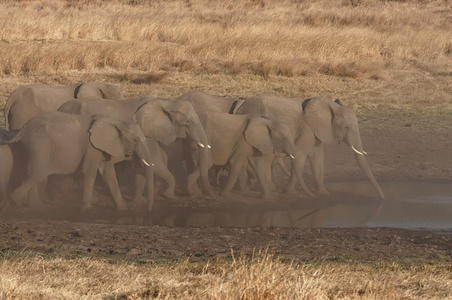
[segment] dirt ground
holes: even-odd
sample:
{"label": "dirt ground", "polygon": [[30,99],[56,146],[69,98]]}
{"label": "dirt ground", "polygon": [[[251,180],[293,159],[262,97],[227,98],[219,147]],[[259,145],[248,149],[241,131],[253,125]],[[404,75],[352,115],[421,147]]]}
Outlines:
{"label": "dirt ground", "polygon": [[[452,229],[439,231],[357,227],[353,228],[304,228],[265,226],[239,226],[232,223],[226,226],[203,226],[178,218],[171,217],[170,211],[213,212],[230,211],[232,215],[245,211],[256,212],[314,205],[319,200],[293,195],[278,194],[274,202],[263,202],[253,192],[245,196],[235,193],[233,197],[216,202],[208,199],[189,198],[182,196],[177,200],[168,200],[157,197],[154,211],[149,215],[136,209],[125,212],[116,211],[111,200],[103,196],[92,211],[80,212],[77,200],[61,199],[60,203],[46,206],[36,210],[19,210],[11,206],[0,214],[0,252],[7,257],[23,253],[33,255],[62,256],[71,258],[83,256],[141,262],[163,262],[188,258],[193,261],[206,261],[215,257],[229,257],[232,249],[235,253],[247,253],[269,246],[281,257],[303,262],[334,261],[376,263],[380,261],[395,261],[409,264],[440,261],[452,262]],[[389,120],[380,115],[361,120],[361,133],[369,164],[379,182],[441,183],[450,185],[452,176],[452,119],[445,119],[435,122],[406,117]],[[358,167],[349,148],[342,144],[326,146],[326,182],[349,182],[366,181],[365,176]],[[343,195],[332,192],[325,201],[347,201]],[[312,186],[312,178],[308,166],[306,173],[306,182]],[[376,191],[370,200],[379,202]],[[130,189],[124,186],[125,200]],[[282,174],[278,180],[282,183],[286,179]],[[98,187],[96,192],[102,195],[102,188]]]}

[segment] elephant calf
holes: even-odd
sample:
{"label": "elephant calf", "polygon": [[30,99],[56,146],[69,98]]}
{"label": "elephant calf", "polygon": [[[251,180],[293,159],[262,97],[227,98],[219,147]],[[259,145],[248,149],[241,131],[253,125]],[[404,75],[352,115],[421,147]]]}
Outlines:
{"label": "elephant calf", "polygon": [[[271,194],[270,188],[271,184],[270,174],[271,164],[275,151],[287,154],[294,158],[293,154],[295,150],[295,146],[289,130],[285,125],[265,117],[246,115],[231,115],[226,113],[210,112],[198,112],[199,117],[205,129],[209,143],[211,146],[211,159],[208,165],[228,165],[229,169],[229,177],[225,188],[221,193],[222,196],[226,196],[234,186],[240,173],[244,174],[249,161],[254,170],[262,189],[263,198],[270,198]],[[195,167],[192,173],[188,175],[187,182],[187,186],[189,194],[195,194],[199,191],[196,182],[199,177],[199,170]]]}
{"label": "elephant calf", "polygon": [[[83,192],[82,197],[82,209],[91,207],[92,192],[97,171],[99,168],[119,210],[124,210],[128,208],[123,201],[118,185],[114,167],[115,163],[132,158],[141,159],[145,165],[150,166],[151,159],[144,135],[137,124],[103,117],[73,115],[60,112],[50,112],[32,118],[8,143],[20,143],[25,149],[28,162],[28,174],[24,182],[10,194],[13,202],[18,205],[23,205],[31,190],[41,182],[45,181],[50,174],[71,174],[77,171],[82,173]],[[153,184],[149,184],[148,196],[149,206],[152,207],[153,197]],[[152,167],[146,167],[146,174],[148,182],[153,182]]]}

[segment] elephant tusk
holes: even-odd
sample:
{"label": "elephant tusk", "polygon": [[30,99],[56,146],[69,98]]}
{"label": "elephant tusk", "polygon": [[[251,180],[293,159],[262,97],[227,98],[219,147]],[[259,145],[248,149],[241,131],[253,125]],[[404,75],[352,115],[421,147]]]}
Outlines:
{"label": "elephant tusk", "polygon": [[[150,167],[151,166],[145,159],[142,159],[142,161],[146,166]],[[153,166],[155,165],[153,164],[151,165]]]}
{"label": "elephant tusk", "polygon": [[367,152],[363,150],[363,152],[362,150],[363,154],[367,155]]}
{"label": "elephant tusk", "polygon": [[209,145],[207,145],[207,148],[211,149],[211,146]]}
{"label": "elephant tusk", "polygon": [[295,158],[292,154],[288,155],[293,159],[295,159]]}
{"label": "elephant tusk", "polygon": [[361,155],[363,155],[363,153],[359,151],[353,146],[351,146],[352,150],[358,154]]}
{"label": "elephant tusk", "polygon": [[198,141],[197,144],[202,148],[204,148],[205,147],[203,143],[202,145],[202,143]]}

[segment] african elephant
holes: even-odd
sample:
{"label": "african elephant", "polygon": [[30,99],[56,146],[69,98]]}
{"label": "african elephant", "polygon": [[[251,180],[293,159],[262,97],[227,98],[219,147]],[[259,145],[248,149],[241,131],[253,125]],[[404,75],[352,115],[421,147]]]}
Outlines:
{"label": "african elephant", "polygon": [[[139,125],[147,139],[150,151],[154,157],[154,174],[166,181],[167,187],[163,194],[166,198],[176,198],[174,193],[175,185],[175,180],[173,175],[168,169],[166,163],[166,153],[161,149],[161,145],[168,145],[173,142],[178,138],[194,141],[201,151],[198,152],[199,156],[201,175],[205,188],[211,197],[215,198],[208,180],[208,169],[207,165],[209,148],[208,150],[207,138],[203,127],[192,105],[185,101],[176,101],[146,97],[123,100],[94,100],[88,99],[72,100],[63,104],[59,109],[59,111],[76,114],[87,115],[93,115],[101,113],[117,119],[126,120],[132,120]],[[141,197],[144,184],[142,175],[136,171],[136,188],[134,201],[137,201]]]}
{"label": "african elephant", "polygon": [[56,86],[41,84],[36,84],[20,86],[11,94],[6,103],[4,111],[6,127],[9,130],[17,130],[23,127],[24,124],[33,117],[42,113],[52,111],[56,111],[63,103],[72,99],[92,97],[102,99],[122,99],[123,95],[118,86],[112,84],[99,82],[89,82],[77,84],[61,86]]}
{"label": "african elephant", "polygon": [[[244,114],[242,111],[242,106],[246,104],[245,98],[240,98],[224,97],[214,96],[201,91],[191,91],[184,94],[177,99],[180,100],[187,101],[192,104],[196,111],[207,111],[220,112],[232,114]],[[302,169],[298,168],[301,165],[297,165],[297,168],[293,168],[300,185],[303,189],[306,194],[313,196],[313,195],[304,182],[304,180],[301,176]],[[283,153],[277,153],[278,161],[283,169],[287,174],[290,174],[286,167],[282,161]],[[274,187],[273,182],[269,182],[270,186]],[[259,113],[258,115],[264,115]],[[267,176],[271,176],[270,174]]]}
{"label": "african elephant", "polygon": [[[11,198],[15,204],[22,205],[27,199],[30,190],[36,187],[40,182],[44,182],[50,174],[72,174],[79,171],[82,175],[83,190],[82,195],[82,209],[90,208],[94,183],[98,168],[105,181],[119,210],[127,209],[120,192],[114,167],[115,163],[125,160],[133,159],[140,160],[146,165],[146,175],[149,183],[153,182],[153,173],[150,164],[152,159],[144,136],[139,126],[135,123],[97,116],[81,116],[68,114],[60,112],[48,112],[32,118],[8,143],[20,143],[25,149],[28,162],[26,180],[12,192]],[[148,204],[152,207],[153,197],[153,184],[149,184]],[[30,199],[30,204],[37,204],[35,199]]]}
{"label": "african elephant", "polygon": [[[244,173],[249,161],[256,174],[262,189],[263,198],[270,198],[270,194],[269,183],[270,179],[268,176],[275,151],[285,153],[294,159],[295,146],[289,130],[283,123],[275,121],[265,117],[246,115],[233,115],[225,113],[201,111],[197,113],[205,129],[209,143],[212,147],[209,165],[229,166],[229,177],[225,188],[221,193],[222,196],[227,196],[235,184],[239,175]],[[196,184],[199,175],[199,171],[195,164],[194,171],[188,175],[187,181],[187,185],[189,193],[194,194],[199,193]]]}
{"label": "african elephant", "polygon": [[[185,94],[178,98],[191,102],[197,111],[207,110],[222,112],[227,112],[235,114],[252,114],[265,115],[272,119],[285,123],[291,131],[300,158],[297,165],[293,165],[296,169],[303,168],[307,157],[311,165],[318,192],[327,193],[324,184],[324,143],[332,143],[336,137],[359,151],[354,153],[356,160],[378,192],[381,198],[386,198],[371,171],[364,156],[356,115],[351,109],[344,106],[339,101],[335,102],[329,99],[319,97],[308,101],[266,93],[249,98],[230,98],[213,96],[200,91],[193,91]],[[297,178],[293,172],[290,182],[286,189],[290,192],[294,190]]]}
{"label": "african elephant", "polygon": [[[311,166],[318,193],[327,193],[324,184],[324,144],[329,144],[336,140],[343,141],[353,149],[357,162],[377,191],[383,200],[385,197],[365,158],[366,153],[363,149],[359,129],[358,121],[355,112],[342,104],[339,100],[334,101],[328,98],[318,97],[305,100],[301,100],[272,94],[261,94],[247,99],[240,108],[237,114],[261,114],[285,123],[290,129],[294,137],[297,153],[300,159],[293,163],[302,169],[307,157]],[[290,182],[287,188],[289,191],[295,188],[297,178],[292,171]]]}

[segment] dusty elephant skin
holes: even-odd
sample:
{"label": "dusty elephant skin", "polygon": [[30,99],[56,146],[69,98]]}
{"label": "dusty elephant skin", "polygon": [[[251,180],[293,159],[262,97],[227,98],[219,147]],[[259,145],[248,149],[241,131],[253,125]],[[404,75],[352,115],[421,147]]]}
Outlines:
{"label": "dusty elephant skin", "polygon": [[[207,140],[205,132],[191,104],[183,101],[175,101],[145,97],[122,100],[98,100],[88,99],[72,100],[65,103],[58,109],[59,111],[78,115],[93,115],[100,114],[122,120],[130,120],[139,125],[147,139],[148,145],[153,156],[154,170],[155,175],[163,180],[167,186],[162,195],[168,198],[173,199],[177,198],[174,192],[175,186],[175,180],[173,175],[167,168],[165,154],[160,145],[168,145],[174,142],[178,138],[194,141],[199,149],[199,156],[201,176],[204,186],[212,198],[215,197],[213,193],[208,180],[207,155]],[[137,202],[143,193],[143,177],[136,171],[135,178],[136,185],[134,198]]]}
{"label": "dusty elephant skin", "polygon": [[[145,161],[151,159],[144,135],[139,127],[131,122],[119,121],[111,118],[73,115],[60,112],[48,112],[35,117],[28,122],[12,139],[6,142],[11,145],[17,144],[22,145],[26,152],[28,172],[20,186],[11,193],[11,198],[17,206],[29,205],[36,206],[41,204],[37,191],[38,184],[45,182],[50,174],[73,174],[79,171],[82,175],[82,209],[91,208],[93,187],[98,169],[100,170],[118,209],[126,211],[127,207],[123,200],[118,185],[114,164],[133,157]],[[147,182],[153,182],[152,167],[147,167]],[[153,202],[153,190],[149,195],[149,202]]]}
{"label": "dusty elephant skin", "polygon": [[43,84],[36,84],[20,86],[11,94],[6,103],[4,111],[5,119],[5,125],[8,130],[17,130],[23,127],[27,121],[36,116],[43,113],[57,110],[60,105],[72,99],[85,98],[89,97],[99,99],[122,99],[123,95],[118,86],[112,84],[100,82],[88,82],[62,86],[55,86]]}

